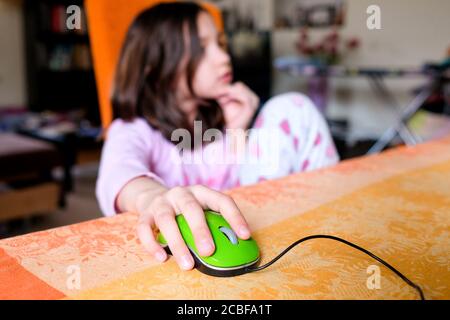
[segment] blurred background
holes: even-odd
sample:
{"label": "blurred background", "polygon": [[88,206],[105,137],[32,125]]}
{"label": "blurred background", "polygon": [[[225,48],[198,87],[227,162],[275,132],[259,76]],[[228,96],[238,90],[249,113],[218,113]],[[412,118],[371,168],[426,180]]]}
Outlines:
{"label": "blurred background", "polygon": [[[402,144],[412,145],[450,134],[450,88],[449,84],[450,46],[450,0],[218,0],[213,2],[221,9],[236,79],[246,83],[265,101],[276,94],[292,91],[304,92],[312,99],[328,121],[341,158],[346,159],[377,152]],[[0,238],[46,229],[101,217],[95,197],[95,183],[102,144],[99,102],[91,50],[89,28],[82,0],[0,0]],[[72,31],[67,28],[67,7],[77,5],[81,10],[81,26]],[[372,4],[378,8],[368,10]]]}

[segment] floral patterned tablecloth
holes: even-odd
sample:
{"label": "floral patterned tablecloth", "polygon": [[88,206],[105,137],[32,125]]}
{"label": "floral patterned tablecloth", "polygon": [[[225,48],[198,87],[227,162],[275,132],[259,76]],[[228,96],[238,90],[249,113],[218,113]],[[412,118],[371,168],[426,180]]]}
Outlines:
{"label": "floral patterned tablecloth", "polygon": [[[172,258],[164,264],[157,263],[143,250],[135,233],[136,215],[129,213],[2,240],[0,242],[0,299],[418,299],[418,294],[389,270],[366,255],[340,243],[325,239],[312,240],[296,247],[274,265],[262,271],[233,278],[213,278],[196,271],[181,272]],[[291,176],[229,191],[247,218],[262,252],[262,264],[270,260],[295,240],[311,234],[326,234],[339,236],[366,248],[389,262],[422,288],[427,299],[450,299],[450,137],[412,147],[401,147],[376,155],[342,162],[335,167]],[[376,269],[380,282],[373,282]]]}

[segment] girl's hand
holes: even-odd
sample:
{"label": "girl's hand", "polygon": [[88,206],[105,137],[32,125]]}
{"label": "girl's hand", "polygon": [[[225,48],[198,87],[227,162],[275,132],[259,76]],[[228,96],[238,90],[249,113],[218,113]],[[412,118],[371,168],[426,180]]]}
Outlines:
{"label": "girl's hand", "polygon": [[248,126],[256,111],[259,104],[259,99],[256,94],[251,91],[246,85],[240,82],[231,85],[222,92],[217,99],[218,103],[222,107],[226,124],[226,128],[231,129],[247,129]]}
{"label": "girl's hand", "polygon": [[209,256],[215,252],[214,243],[205,219],[204,209],[210,209],[222,214],[230,224],[232,228],[241,239],[249,239],[250,233],[248,225],[233,199],[227,195],[200,185],[185,187],[177,187],[165,191],[154,197],[149,198],[149,194],[143,193],[138,197],[136,207],[140,215],[137,231],[141,242],[148,251],[158,260],[164,262],[168,256],[156,239],[155,232],[158,228],[164,236],[172,253],[181,269],[188,270],[194,268],[194,261],[182,237],[175,219],[176,215],[182,213],[186,219],[194,236],[195,243],[201,256]]}

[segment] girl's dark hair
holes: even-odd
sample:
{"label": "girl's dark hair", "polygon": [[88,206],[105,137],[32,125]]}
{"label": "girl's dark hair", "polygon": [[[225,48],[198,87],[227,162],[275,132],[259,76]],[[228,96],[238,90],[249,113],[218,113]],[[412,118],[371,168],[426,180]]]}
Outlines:
{"label": "girl's dark hair", "polygon": [[[128,30],[115,73],[112,96],[112,102],[114,118],[120,118],[126,121],[130,121],[137,117],[144,117],[151,126],[157,129],[170,141],[172,132],[176,129],[182,128],[186,129],[193,134],[193,123],[189,123],[186,114],[177,106],[176,89],[182,59],[187,52],[188,60],[186,67],[187,83],[192,96],[196,97],[192,85],[196,70],[203,53],[199,38],[197,27],[197,18],[200,12],[206,12],[201,6],[192,2],[170,2],[156,5],[140,13],[135,19]],[[202,121],[202,132],[210,128],[224,129],[224,120],[222,111],[218,104],[215,100],[199,100],[199,110],[196,120]],[[188,33],[189,42],[186,46],[186,29]]]}

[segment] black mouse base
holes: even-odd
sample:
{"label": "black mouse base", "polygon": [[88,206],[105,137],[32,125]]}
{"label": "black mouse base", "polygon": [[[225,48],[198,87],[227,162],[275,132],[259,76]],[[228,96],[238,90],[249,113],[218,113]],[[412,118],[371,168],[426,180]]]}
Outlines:
{"label": "black mouse base", "polygon": [[[215,277],[232,277],[242,275],[248,273],[247,269],[253,267],[257,266],[259,259],[254,262],[255,263],[245,265],[245,266],[234,268],[228,270],[224,268],[220,269],[220,270],[209,267],[202,263],[194,253],[190,250],[192,255],[194,259],[194,267],[199,271],[204,274]],[[169,255],[173,255],[172,254],[169,247],[165,245],[164,249]]]}
{"label": "black mouse base", "polygon": [[246,265],[240,268],[235,268],[228,270],[221,269],[221,270],[210,268],[199,262],[197,258],[195,257],[194,256],[195,265],[194,267],[199,271],[207,275],[217,277],[232,277],[242,275],[248,273],[247,268],[256,266],[258,262],[258,259],[256,262],[252,264]]}

